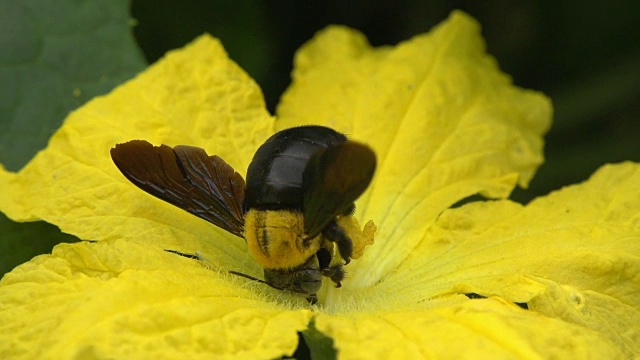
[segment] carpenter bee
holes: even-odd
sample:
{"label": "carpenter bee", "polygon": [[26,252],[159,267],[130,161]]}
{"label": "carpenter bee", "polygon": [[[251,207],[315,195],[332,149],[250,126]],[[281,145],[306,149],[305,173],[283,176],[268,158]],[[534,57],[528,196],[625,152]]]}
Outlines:
{"label": "carpenter bee", "polygon": [[247,170],[246,182],[234,169],[218,156],[208,156],[202,148],[180,145],[172,148],[166,145],[154,146],[144,140],[135,140],[120,144],[111,149],[111,156],[116,166],[128,180],[146,192],[205,220],[245,240],[251,255],[264,270],[264,281],[236,272],[232,273],[265,283],[272,287],[305,295],[310,302],[317,301],[316,292],[320,289],[323,276],[331,279],[338,288],[345,276],[343,265],[360,256],[354,253],[354,240],[363,234],[353,215],[355,209],[354,202],[366,189],[371,181],[376,165],[376,156],[368,146],[350,140],[344,135],[329,128],[320,126],[301,126],[280,131],[269,138],[256,152]]}

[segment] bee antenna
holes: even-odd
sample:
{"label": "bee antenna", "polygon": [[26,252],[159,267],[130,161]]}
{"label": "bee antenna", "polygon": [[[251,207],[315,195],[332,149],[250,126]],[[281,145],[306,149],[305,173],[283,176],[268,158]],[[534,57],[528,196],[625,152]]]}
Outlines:
{"label": "bee antenna", "polygon": [[246,274],[230,270],[229,273],[232,274],[246,278],[260,283],[265,284],[275,289],[280,290],[284,290],[269,283],[265,281]]}

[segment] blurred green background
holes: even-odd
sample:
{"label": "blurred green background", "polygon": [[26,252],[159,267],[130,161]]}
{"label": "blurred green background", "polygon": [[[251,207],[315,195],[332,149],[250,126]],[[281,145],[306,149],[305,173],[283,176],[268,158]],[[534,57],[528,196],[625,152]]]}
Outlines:
{"label": "blurred green background", "polygon": [[[479,1],[326,1],[322,2],[282,1],[240,1],[96,0],[88,2],[75,0],[19,2],[0,0],[0,160],[8,169],[16,171],[41,148],[69,111],[131,77],[171,49],[181,47],[203,32],[208,32],[221,39],[229,53],[262,87],[269,109],[273,112],[280,96],[289,83],[293,54],[299,46],[328,24],[344,24],[362,31],[373,45],[394,44],[426,31],[447,17],[453,9],[462,9],[476,18],[482,25],[488,49],[518,86],[542,91],[553,99],[555,110],[554,125],[546,139],[546,161],[528,190],[516,190],[512,198],[524,202],[563,186],[584,180],[603,163],[640,159],[640,2],[628,0],[610,2],[586,1],[570,4],[553,1],[519,2],[499,0]],[[0,214],[0,275],[37,254],[49,252],[54,243],[74,240],[45,223],[15,224]]]}

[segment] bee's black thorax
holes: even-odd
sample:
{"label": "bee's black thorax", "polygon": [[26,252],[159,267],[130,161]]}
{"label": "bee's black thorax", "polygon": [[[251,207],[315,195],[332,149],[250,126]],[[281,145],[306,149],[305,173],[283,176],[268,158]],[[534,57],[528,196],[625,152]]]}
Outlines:
{"label": "bee's black thorax", "polygon": [[289,129],[277,133],[270,138],[258,149],[249,166],[247,173],[246,183],[245,212],[249,209],[269,210],[290,209],[301,210],[303,206],[303,172],[311,156],[319,149],[347,141],[345,136],[331,129],[318,126],[304,126]]}

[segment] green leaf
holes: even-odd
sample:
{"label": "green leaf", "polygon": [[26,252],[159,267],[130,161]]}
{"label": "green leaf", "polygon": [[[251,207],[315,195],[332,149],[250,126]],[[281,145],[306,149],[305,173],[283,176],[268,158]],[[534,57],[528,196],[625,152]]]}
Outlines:
{"label": "green leaf", "polygon": [[[18,170],[46,145],[51,135],[61,124],[68,113],[95,96],[106,93],[144,68],[145,63],[131,35],[132,22],[128,13],[129,4],[127,0],[82,2],[69,0],[52,2],[44,0],[26,1],[14,1],[0,0],[0,161],[8,170]],[[20,224],[13,222],[2,215],[0,221],[0,275],[36,255],[49,252],[56,243],[76,241],[75,237],[63,234],[54,226],[41,222],[30,224]]]}
{"label": "green leaf", "polygon": [[321,332],[315,327],[315,323],[312,321],[309,325],[308,329],[302,332],[303,337],[309,349],[311,359],[326,360],[337,358],[337,352],[334,346],[333,339],[327,336]]}
{"label": "green leaf", "polygon": [[56,244],[63,242],[74,242],[79,240],[76,237],[60,232],[57,227],[42,221],[31,223],[20,223],[14,222],[7,218],[4,214],[0,213],[0,232],[1,236],[0,265],[0,277],[11,270],[16,266],[29,260],[34,256],[38,254],[49,253]]}
{"label": "green leaf", "polygon": [[0,77],[0,161],[9,170],[18,170],[39,150],[45,146],[50,136],[60,125],[68,113],[95,96],[104,94],[145,67],[145,63],[131,35],[131,20],[128,13],[128,1],[91,1],[83,2],[68,0],[51,2],[46,0],[20,1],[0,0]]}

